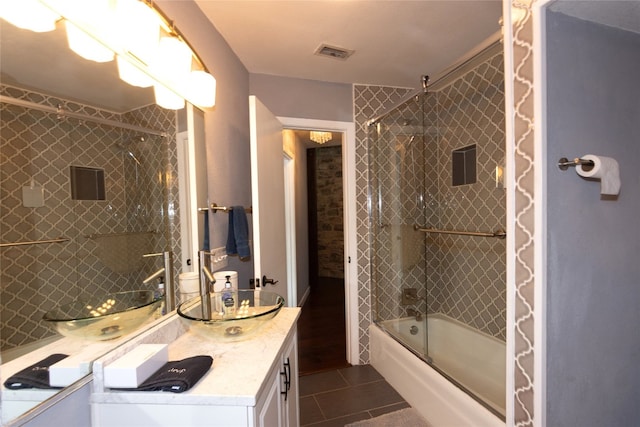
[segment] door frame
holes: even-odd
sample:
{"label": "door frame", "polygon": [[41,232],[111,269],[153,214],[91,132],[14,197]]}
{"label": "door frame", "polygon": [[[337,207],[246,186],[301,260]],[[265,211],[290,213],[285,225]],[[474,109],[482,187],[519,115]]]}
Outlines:
{"label": "door frame", "polygon": [[355,123],[351,122],[332,121],[289,117],[278,117],[284,128],[300,130],[318,130],[342,133],[344,136],[342,148],[343,188],[344,212],[343,216],[344,230],[344,254],[345,290],[345,304],[346,314],[345,318],[347,358],[347,362],[353,365],[359,364],[359,313],[357,287],[358,270],[357,245],[356,199],[356,161],[355,150],[356,146]]}
{"label": "door frame", "polygon": [[283,152],[285,209],[286,244],[287,262],[287,296],[288,306],[296,308],[298,299],[297,292],[297,271],[296,248],[296,237],[295,199],[295,173],[294,162],[287,152]]}

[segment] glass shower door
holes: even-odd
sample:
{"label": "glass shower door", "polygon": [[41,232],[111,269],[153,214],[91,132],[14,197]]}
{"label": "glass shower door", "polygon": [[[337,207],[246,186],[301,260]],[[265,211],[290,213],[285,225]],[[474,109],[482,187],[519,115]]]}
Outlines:
{"label": "glass shower door", "polygon": [[371,186],[370,191],[372,227],[372,273],[376,322],[422,358],[428,357],[426,310],[425,235],[415,229],[414,225],[424,223],[426,194],[424,176],[426,152],[422,110],[423,97],[419,96],[408,101],[398,109],[371,124],[369,128],[369,160],[371,176]]}

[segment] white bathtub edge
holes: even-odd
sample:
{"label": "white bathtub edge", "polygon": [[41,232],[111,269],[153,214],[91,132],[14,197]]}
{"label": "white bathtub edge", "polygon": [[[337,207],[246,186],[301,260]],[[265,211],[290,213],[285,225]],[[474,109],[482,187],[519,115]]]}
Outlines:
{"label": "white bathtub edge", "polygon": [[[370,327],[370,344],[371,364],[400,395],[414,408],[434,427],[472,426],[477,427],[504,427],[505,423],[461,390],[452,384],[422,361],[386,334],[373,323]],[[412,381],[406,381],[405,378],[412,378]]]}

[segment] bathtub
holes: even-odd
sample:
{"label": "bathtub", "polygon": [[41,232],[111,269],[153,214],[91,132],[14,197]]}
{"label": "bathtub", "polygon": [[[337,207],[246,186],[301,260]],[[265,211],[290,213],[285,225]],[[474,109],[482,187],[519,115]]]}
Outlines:
{"label": "bathtub", "polygon": [[[385,321],[370,326],[370,342],[371,364],[401,395],[413,407],[434,427],[469,426],[505,426],[499,415],[504,416],[505,384],[505,343],[441,314],[434,314],[428,316],[428,321],[417,322],[414,318],[407,318]],[[419,357],[414,352],[425,354],[425,326],[429,326],[428,348],[433,364],[482,400],[491,410],[484,406]],[[410,333],[411,327],[418,331],[415,335]]]}

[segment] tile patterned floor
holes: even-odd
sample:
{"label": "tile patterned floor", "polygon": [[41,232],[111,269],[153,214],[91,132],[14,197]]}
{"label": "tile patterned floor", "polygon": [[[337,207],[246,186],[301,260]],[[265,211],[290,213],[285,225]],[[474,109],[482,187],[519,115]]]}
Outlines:
{"label": "tile patterned floor", "polygon": [[394,390],[374,368],[369,365],[358,365],[350,367],[300,377],[300,426],[327,427],[342,427],[348,423],[370,418],[409,407],[408,403]]}

